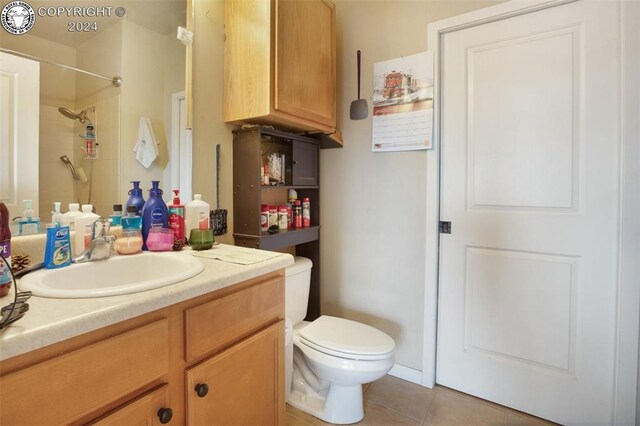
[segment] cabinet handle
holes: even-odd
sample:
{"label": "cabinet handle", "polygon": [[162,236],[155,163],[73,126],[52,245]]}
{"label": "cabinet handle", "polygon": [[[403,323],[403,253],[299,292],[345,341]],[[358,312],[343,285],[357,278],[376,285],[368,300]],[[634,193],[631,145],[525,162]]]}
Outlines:
{"label": "cabinet handle", "polygon": [[198,383],[195,387],[195,390],[198,396],[202,398],[206,396],[208,393],[209,389],[207,384],[203,383],[199,384]]}
{"label": "cabinet handle", "polygon": [[160,423],[165,424],[169,423],[171,421],[173,414],[173,412],[171,408],[162,408],[157,412],[158,418],[159,416]]}

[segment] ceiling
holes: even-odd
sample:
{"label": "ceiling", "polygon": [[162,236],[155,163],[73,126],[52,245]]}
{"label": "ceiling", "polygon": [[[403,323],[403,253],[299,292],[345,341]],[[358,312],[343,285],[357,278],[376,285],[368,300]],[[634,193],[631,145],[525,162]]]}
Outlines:
{"label": "ceiling", "polygon": [[[186,26],[186,0],[129,0],[119,1],[97,0],[31,0],[30,4],[36,12],[36,23],[28,34],[72,47],[77,47],[108,27],[124,19],[161,34],[176,32],[178,26]],[[111,16],[99,17],[75,17],[64,14],[55,16],[40,16],[38,10],[42,7],[46,8],[69,7],[93,8],[103,6],[111,6]],[[89,22],[91,27],[98,27],[85,32],[69,31],[75,27],[72,22]],[[115,10],[118,6],[126,10],[124,17],[116,17]]]}

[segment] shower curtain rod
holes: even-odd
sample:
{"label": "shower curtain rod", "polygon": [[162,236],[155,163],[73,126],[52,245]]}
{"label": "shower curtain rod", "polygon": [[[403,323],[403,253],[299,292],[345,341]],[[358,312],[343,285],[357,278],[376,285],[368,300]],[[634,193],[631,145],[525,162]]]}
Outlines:
{"label": "shower curtain rod", "polygon": [[61,64],[45,59],[26,54],[8,49],[4,48],[0,48],[0,51],[40,62],[45,63],[63,68],[85,74],[92,76],[110,81],[115,87],[120,87],[122,84],[122,79],[119,75],[112,78],[77,68],[66,65]]}

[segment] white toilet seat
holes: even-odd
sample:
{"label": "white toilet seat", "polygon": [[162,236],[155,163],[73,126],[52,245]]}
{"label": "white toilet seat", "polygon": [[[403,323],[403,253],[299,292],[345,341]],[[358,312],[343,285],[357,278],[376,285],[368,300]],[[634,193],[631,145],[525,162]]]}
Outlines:
{"label": "white toilet seat", "polygon": [[340,318],[328,316],[322,316],[299,330],[299,343],[309,347],[325,354],[351,360],[381,360],[391,357],[395,348],[395,341],[384,333],[374,328],[364,324]]}

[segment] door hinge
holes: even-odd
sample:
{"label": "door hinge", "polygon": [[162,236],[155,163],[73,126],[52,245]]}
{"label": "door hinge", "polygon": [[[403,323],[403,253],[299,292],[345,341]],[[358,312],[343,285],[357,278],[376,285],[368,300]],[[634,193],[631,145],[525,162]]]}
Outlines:
{"label": "door hinge", "polygon": [[439,232],[442,233],[447,234],[451,234],[451,222],[445,221],[440,221],[439,224]]}

